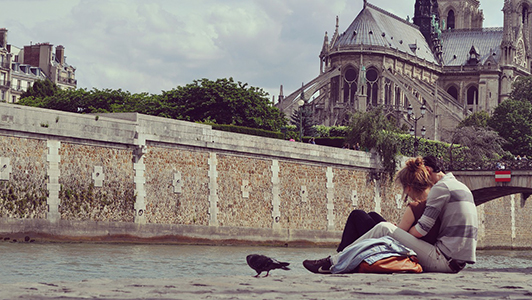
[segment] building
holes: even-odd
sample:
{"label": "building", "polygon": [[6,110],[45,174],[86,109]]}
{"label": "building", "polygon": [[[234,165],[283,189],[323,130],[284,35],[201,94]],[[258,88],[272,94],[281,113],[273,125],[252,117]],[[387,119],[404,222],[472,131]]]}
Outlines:
{"label": "building", "polygon": [[[416,0],[413,21],[403,19],[365,1],[363,9],[345,31],[340,34],[337,18],[335,31],[330,38],[326,32],[320,55],[320,74],[315,78],[288,96],[279,95],[279,102],[275,105],[289,116],[302,104],[311,109],[313,116],[318,123],[329,126],[348,124],[349,114],[355,111],[365,111],[379,105],[383,105],[389,118],[395,120],[399,126],[417,127],[415,132],[419,136],[424,126],[427,139],[448,140],[457,123],[473,112],[484,110],[490,113],[510,94],[512,83],[520,76],[529,76],[532,56],[532,32],[529,23],[532,0],[506,0],[501,4],[504,16],[504,26],[500,28],[482,28],[484,17],[478,0]],[[417,122],[406,113],[410,105],[419,119],[422,104],[426,109],[425,115]]]}
{"label": "building", "polygon": [[47,43],[25,46],[22,49],[7,43],[7,29],[1,27],[0,32],[0,101],[11,103],[18,102],[22,94],[37,80],[49,79],[63,89],[74,89],[78,86],[75,77],[76,68],[66,63],[66,59],[64,47],[60,45],[55,48],[55,53],[53,50],[53,45]]}

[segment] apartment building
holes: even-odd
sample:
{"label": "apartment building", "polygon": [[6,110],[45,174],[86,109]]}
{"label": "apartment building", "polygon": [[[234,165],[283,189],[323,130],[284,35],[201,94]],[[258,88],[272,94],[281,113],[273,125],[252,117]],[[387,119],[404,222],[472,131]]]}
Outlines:
{"label": "apartment building", "polygon": [[4,28],[0,28],[0,102],[17,103],[20,97],[35,81],[40,80],[48,79],[55,83],[62,89],[74,89],[78,86],[75,77],[76,68],[66,63],[65,48],[61,45],[55,47],[55,52],[53,45],[49,43],[40,43],[20,48],[7,43],[7,36],[8,30]]}

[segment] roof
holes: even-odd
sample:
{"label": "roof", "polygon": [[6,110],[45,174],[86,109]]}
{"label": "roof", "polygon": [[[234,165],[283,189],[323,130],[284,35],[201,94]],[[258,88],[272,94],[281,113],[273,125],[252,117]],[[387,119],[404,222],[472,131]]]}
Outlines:
{"label": "roof", "polygon": [[469,58],[470,49],[475,48],[479,55],[480,55],[479,64],[485,64],[489,57],[491,57],[497,62],[499,62],[501,57],[501,51],[500,47],[503,39],[503,27],[499,28],[493,28],[471,29],[444,31],[442,34],[443,58],[443,62],[445,66],[459,66],[466,65]]}
{"label": "roof", "polygon": [[436,59],[424,37],[420,31],[419,27],[377,7],[368,3],[351,24],[348,28],[338,39],[332,47],[335,48],[350,47],[364,45],[386,47],[416,56],[421,59],[434,63],[437,63]]}

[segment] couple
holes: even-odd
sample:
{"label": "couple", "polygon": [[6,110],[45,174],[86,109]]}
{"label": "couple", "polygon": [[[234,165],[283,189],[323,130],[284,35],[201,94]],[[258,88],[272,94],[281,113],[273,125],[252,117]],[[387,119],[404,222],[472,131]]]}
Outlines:
{"label": "couple", "polygon": [[398,227],[386,221],[375,213],[367,214],[358,210],[353,211],[347,222],[337,254],[318,260],[305,260],[302,265],[310,271],[316,273],[346,273],[345,258],[352,259],[347,252],[351,249],[368,242],[368,239],[383,238],[398,241],[399,247],[403,245],[415,252],[420,264],[425,272],[437,272],[456,273],[462,270],[467,263],[475,263],[478,221],[476,208],[471,191],[462,183],[455,179],[452,173],[444,174],[438,161],[433,156],[422,158],[420,157],[408,160],[405,167],[397,173],[396,179],[402,186],[405,194],[414,200],[408,207]]}

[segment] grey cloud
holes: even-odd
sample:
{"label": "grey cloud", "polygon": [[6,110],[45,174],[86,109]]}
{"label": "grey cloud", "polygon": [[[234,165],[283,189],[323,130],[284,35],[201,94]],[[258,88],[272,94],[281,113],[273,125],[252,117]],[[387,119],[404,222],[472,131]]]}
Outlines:
{"label": "grey cloud", "polygon": [[[2,5],[12,11],[25,12],[8,16],[5,23],[0,25],[9,29],[9,41],[17,46],[39,42],[49,42],[55,45],[63,44],[66,48],[67,62],[77,67],[78,86],[86,88],[107,88],[128,90],[133,93],[144,92],[156,93],[190,83],[196,79],[206,78],[213,79],[230,77],[254,86],[263,88],[272,95],[277,95],[283,83],[285,95],[300,87],[302,82],[307,82],[319,74],[319,57],[325,32],[331,36],[335,28],[335,19],[338,14],[340,21],[340,32],[346,29],[362,8],[363,0],[341,0],[199,0],[195,1],[155,0],[150,1],[136,0],[52,0],[48,6],[39,1],[3,0]],[[372,0],[368,1],[403,18],[412,17],[414,1]],[[501,7],[488,11],[486,6],[502,6],[499,2],[483,0],[486,20],[498,18],[502,24]],[[62,2],[61,10],[53,9]]]}

